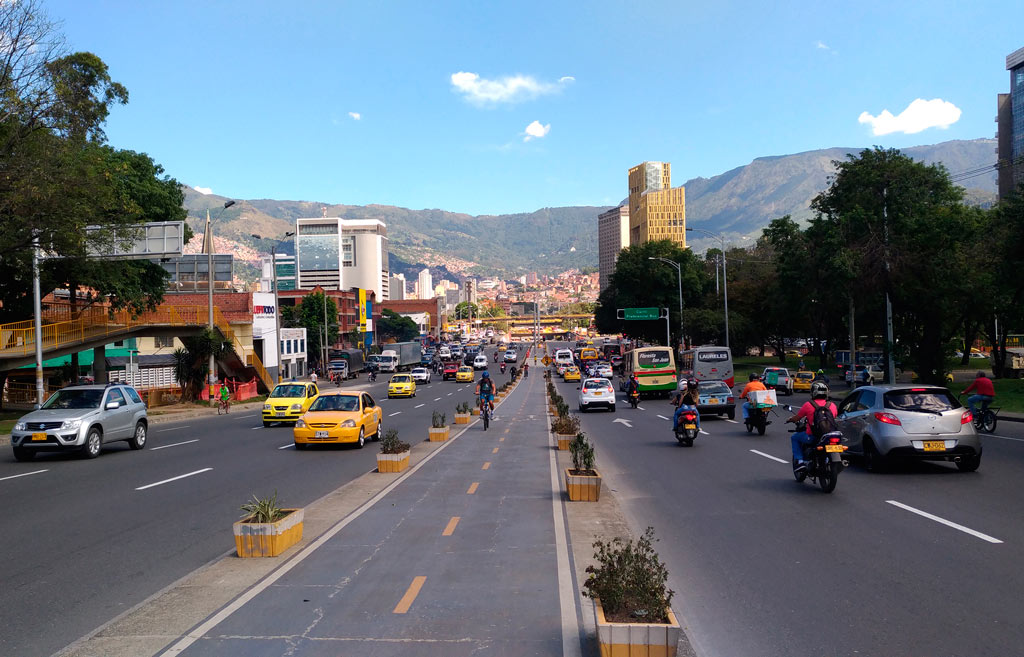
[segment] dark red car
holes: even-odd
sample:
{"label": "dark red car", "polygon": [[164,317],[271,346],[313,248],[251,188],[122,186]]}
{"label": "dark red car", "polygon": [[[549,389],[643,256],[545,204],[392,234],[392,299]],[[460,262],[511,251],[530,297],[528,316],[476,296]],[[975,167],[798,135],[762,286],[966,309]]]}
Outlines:
{"label": "dark red car", "polygon": [[443,374],[443,380],[455,379],[458,369],[459,365],[457,362],[445,363]]}

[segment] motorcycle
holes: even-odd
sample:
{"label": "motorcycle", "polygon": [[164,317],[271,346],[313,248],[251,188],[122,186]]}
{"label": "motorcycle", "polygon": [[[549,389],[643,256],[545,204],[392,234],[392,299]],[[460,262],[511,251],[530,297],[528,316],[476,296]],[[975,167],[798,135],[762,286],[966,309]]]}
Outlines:
{"label": "motorcycle", "polygon": [[499,357],[499,353],[498,355],[497,350],[494,354],[493,358],[493,362],[496,363],[498,363]]}
{"label": "motorcycle", "polygon": [[368,383],[369,382],[376,382],[377,372],[374,368],[374,370],[370,370],[367,376]]}
{"label": "motorcycle", "polygon": [[684,410],[679,417],[679,424],[674,427],[674,432],[679,444],[688,447],[692,446],[699,433],[699,429],[697,423],[697,411],[693,410]]}
{"label": "motorcycle", "polygon": [[500,365],[500,373],[503,374],[505,373],[506,369],[506,363],[502,362]]}
{"label": "motorcycle", "polygon": [[[810,478],[812,482],[816,482],[824,493],[831,493],[835,488],[839,474],[849,465],[848,461],[843,459],[843,453],[849,448],[841,444],[843,436],[840,431],[825,433],[819,440],[812,437],[811,442],[802,446],[806,464],[805,470],[798,471],[796,459],[792,461],[793,473],[797,482],[803,482],[806,478]],[[801,418],[790,433],[802,432],[806,431],[807,418]],[[793,407],[787,406],[788,410],[793,411]]]}
{"label": "motorcycle", "polygon": [[639,391],[633,391],[629,396],[629,402],[633,409],[637,409],[639,404]]}
{"label": "motorcycle", "polygon": [[764,435],[766,431],[767,425],[773,423],[767,418],[770,412],[770,408],[763,408],[755,407],[750,409],[748,418],[744,420],[744,424],[748,433],[752,433],[756,429],[759,435]]}

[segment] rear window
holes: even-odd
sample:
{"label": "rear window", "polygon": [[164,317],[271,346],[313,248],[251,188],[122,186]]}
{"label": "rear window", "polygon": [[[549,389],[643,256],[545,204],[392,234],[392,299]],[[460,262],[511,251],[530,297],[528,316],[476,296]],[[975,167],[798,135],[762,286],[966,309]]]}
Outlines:
{"label": "rear window", "polygon": [[723,382],[717,381],[710,382],[703,382],[699,383],[698,390],[700,394],[731,394],[731,391],[728,385]]}
{"label": "rear window", "polygon": [[603,389],[611,386],[611,382],[606,379],[589,379],[584,384],[584,389],[587,390]]}
{"label": "rear window", "polygon": [[936,413],[961,408],[959,401],[947,389],[917,389],[909,388],[888,391],[884,395],[884,407],[892,410]]}

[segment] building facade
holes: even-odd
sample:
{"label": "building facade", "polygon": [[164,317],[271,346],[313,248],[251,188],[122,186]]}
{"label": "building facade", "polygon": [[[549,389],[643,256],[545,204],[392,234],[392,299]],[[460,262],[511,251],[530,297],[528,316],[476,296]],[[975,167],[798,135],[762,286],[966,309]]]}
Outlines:
{"label": "building facade", "polygon": [[432,276],[429,269],[425,268],[418,274],[418,295],[419,299],[424,300],[432,299],[434,295],[434,288],[432,280]]}
{"label": "building facade", "polygon": [[603,292],[610,282],[611,276],[614,271],[618,254],[624,248],[629,246],[630,232],[629,210],[627,206],[620,206],[598,215],[598,240],[600,284],[600,291]]}
{"label": "building facade", "polygon": [[648,161],[631,168],[628,172],[629,196],[628,207],[630,227],[629,244],[635,245],[654,240],[670,240],[685,248],[686,244],[685,229],[685,191],[683,187],[671,188],[670,163]]}
{"label": "building facade", "polygon": [[1024,182],[1024,47],[1006,56],[1006,68],[1010,73],[1010,92],[1006,94],[999,94],[997,101],[997,118],[998,128],[997,141],[998,163],[998,192],[1000,198],[1005,197]]}
{"label": "building facade", "polygon": [[[274,261],[276,262],[278,290],[293,290],[297,288],[296,269],[296,259],[294,255],[274,253]],[[272,266],[270,256],[261,257],[260,291],[273,291],[274,272]]]}
{"label": "building facade", "polygon": [[327,290],[343,290],[355,287],[372,291],[380,298],[387,298],[390,281],[388,265],[388,241],[385,223],[378,220],[368,219],[343,219],[339,217],[296,218],[295,234],[297,288],[307,290],[319,286]]}
{"label": "building facade", "polygon": [[389,287],[389,299],[394,300],[404,300],[406,297],[406,280],[404,274],[398,273],[390,276]]}

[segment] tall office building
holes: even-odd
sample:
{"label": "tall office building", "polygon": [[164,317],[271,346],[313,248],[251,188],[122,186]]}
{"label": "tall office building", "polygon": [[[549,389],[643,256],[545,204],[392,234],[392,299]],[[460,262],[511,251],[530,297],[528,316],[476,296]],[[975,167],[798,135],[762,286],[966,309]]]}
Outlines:
{"label": "tall office building", "polygon": [[404,274],[398,273],[390,276],[389,289],[390,300],[404,300],[406,297],[406,282]]}
{"label": "tall office building", "polygon": [[[281,253],[275,253],[274,258],[276,266],[279,290],[296,290],[296,273],[295,256]],[[261,257],[260,291],[273,291],[273,281],[274,273],[270,256]]]}
{"label": "tall office building", "polygon": [[642,244],[648,241],[669,239],[685,248],[686,244],[685,229],[685,192],[683,186],[671,188],[670,162],[644,162],[628,170],[629,197],[630,245]]}
{"label": "tall office building", "polygon": [[998,113],[997,118],[998,127],[997,142],[998,164],[998,193],[1000,198],[1005,197],[1024,182],[1024,47],[1006,56],[1006,68],[1010,73],[1010,92],[1006,94],[999,94],[997,102]]}
{"label": "tall office building", "polygon": [[373,219],[345,219],[338,217],[296,218],[295,239],[298,285],[299,289],[311,289],[319,285],[327,290],[346,290],[354,287],[373,291],[379,299],[385,300],[389,298],[388,240],[386,226],[383,222]]}
{"label": "tall office building", "polygon": [[629,210],[627,206],[620,206],[598,215],[598,237],[600,288],[601,293],[610,283],[611,277],[615,269],[617,256],[622,249],[629,246],[630,234]]}
{"label": "tall office building", "polygon": [[419,298],[423,300],[434,298],[434,288],[432,280],[432,276],[429,269],[425,268],[418,274],[418,280]]}

